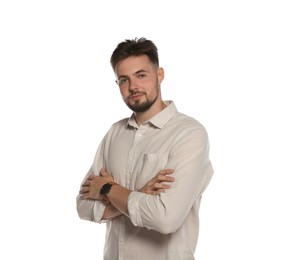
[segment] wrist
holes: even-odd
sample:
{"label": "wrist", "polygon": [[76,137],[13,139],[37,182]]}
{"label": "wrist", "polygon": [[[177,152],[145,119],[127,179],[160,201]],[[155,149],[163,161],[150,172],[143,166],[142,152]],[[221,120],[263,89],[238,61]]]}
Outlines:
{"label": "wrist", "polygon": [[109,203],[109,199],[108,201],[107,196],[108,195],[112,188],[112,186],[117,185],[118,185],[117,183],[113,182],[108,182],[104,184],[103,185],[100,190],[100,197],[103,199],[100,199],[108,203]]}

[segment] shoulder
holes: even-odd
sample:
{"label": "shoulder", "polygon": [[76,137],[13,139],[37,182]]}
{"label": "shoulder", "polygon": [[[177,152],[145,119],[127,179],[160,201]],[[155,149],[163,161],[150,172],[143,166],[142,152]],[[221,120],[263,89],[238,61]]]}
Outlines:
{"label": "shoulder", "polygon": [[168,123],[168,128],[176,142],[182,142],[182,143],[186,141],[189,142],[208,142],[208,135],[207,131],[205,127],[201,122],[194,118],[185,114],[178,112],[174,115],[174,116]]}
{"label": "shoulder", "polygon": [[172,119],[170,123],[174,125],[178,128],[183,129],[191,129],[189,130],[197,129],[195,130],[200,129],[205,131],[205,127],[204,126],[201,122],[194,118],[185,114],[179,112],[178,111]]}
{"label": "shoulder", "polygon": [[118,134],[124,131],[128,130],[128,126],[129,118],[125,118],[121,119],[113,123],[107,133],[107,135],[110,135],[108,136],[115,134],[113,133]]}
{"label": "shoulder", "polygon": [[117,128],[115,127],[119,127],[126,126],[128,122],[129,118],[125,118],[121,119],[117,121],[112,124],[111,128],[113,127]]}

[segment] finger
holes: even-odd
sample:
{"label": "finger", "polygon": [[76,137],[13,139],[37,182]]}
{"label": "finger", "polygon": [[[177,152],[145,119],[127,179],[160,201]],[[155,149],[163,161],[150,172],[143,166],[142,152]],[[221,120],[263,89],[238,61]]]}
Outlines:
{"label": "finger", "polygon": [[171,185],[160,183],[156,183],[153,185],[154,189],[167,189],[171,187]]}
{"label": "finger", "polygon": [[171,188],[171,185],[160,183],[156,183],[152,186],[156,189],[167,189]]}
{"label": "finger", "polygon": [[91,180],[94,179],[94,175],[90,175],[87,180]]}
{"label": "finger", "polygon": [[166,175],[174,173],[174,170],[172,169],[164,169],[158,172],[160,173],[158,174],[162,175]]}
{"label": "finger", "polygon": [[163,184],[162,183],[161,190],[162,188],[164,192],[165,189],[170,189],[171,187],[171,185]]}
{"label": "finger", "polygon": [[90,189],[88,188],[90,187],[84,187],[80,189],[79,193],[82,194],[88,193]]}
{"label": "finger", "polygon": [[154,189],[158,189],[161,188],[161,183],[154,183],[153,187]]}
{"label": "finger", "polygon": [[82,195],[81,194],[80,199],[85,200],[83,199],[88,199],[89,198],[88,193]]}
{"label": "finger", "polygon": [[170,176],[165,176],[165,180],[163,181],[168,182],[174,182],[175,180],[175,178]]}
{"label": "finger", "polygon": [[159,190],[155,191],[151,191],[153,192],[150,194],[154,195],[158,195],[162,192]]}
{"label": "finger", "polygon": [[161,192],[157,189],[155,190],[150,190],[146,192],[147,194],[154,195],[159,195]]}
{"label": "finger", "polygon": [[91,182],[92,181],[86,180],[82,185],[82,187],[89,186]]}
{"label": "finger", "polygon": [[105,168],[102,168],[100,172],[100,175],[104,177],[106,177],[110,175],[106,172]]}
{"label": "finger", "polygon": [[158,189],[153,191],[150,193],[153,195],[158,195],[165,192],[165,189]]}
{"label": "finger", "polygon": [[166,182],[174,182],[175,180],[175,178],[170,176],[162,175],[158,175],[157,177],[157,181],[161,182],[165,181]]}

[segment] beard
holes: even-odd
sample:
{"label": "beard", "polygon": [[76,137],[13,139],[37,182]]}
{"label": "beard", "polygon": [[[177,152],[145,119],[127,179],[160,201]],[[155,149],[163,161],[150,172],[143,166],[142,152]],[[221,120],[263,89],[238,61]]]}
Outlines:
{"label": "beard", "polygon": [[148,99],[146,95],[146,101],[141,103],[139,100],[136,101],[132,104],[127,101],[126,104],[133,112],[139,113],[144,112],[150,109],[150,107],[154,104],[158,97],[158,95],[153,99]]}

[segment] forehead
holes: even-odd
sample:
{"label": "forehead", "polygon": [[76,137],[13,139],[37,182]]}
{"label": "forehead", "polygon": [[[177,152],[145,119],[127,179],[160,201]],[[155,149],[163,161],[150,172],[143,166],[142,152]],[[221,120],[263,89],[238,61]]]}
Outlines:
{"label": "forehead", "polygon": [[115,74],[119,77],[123,75],[131,75],[141,70],[150,71],[153,69],[153,66],[148,57],[149,56],[143,55],[139,56],[131,56],[121,61],[116,65],[115,70]]}

